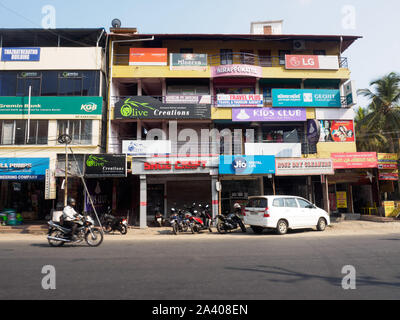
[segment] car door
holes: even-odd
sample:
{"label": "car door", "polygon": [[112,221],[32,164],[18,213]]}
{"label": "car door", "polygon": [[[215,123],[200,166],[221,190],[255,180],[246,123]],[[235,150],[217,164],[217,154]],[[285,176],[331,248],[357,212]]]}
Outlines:
{"label": "car door", "polygon": [[290,229],[291,228],[296,228],[300,226],[301,226],[301,221],[300,223],[299,218],[301,218],[299,211],[298,205],[296,199],[292,197],[287,197],[289,198],[284,198],[284,202],[285,206],[284,215],[282,218],[286,219],[288,221]]}
{"label": "car door", "polygon": [[306,200],[301,198],[297,198],[296,200],[297,200],[299,207],[299,221],[300,225],[304,227],[314,226],[318,223],[314,221],[315,219],[315,211],[314,207],[311,203]]}

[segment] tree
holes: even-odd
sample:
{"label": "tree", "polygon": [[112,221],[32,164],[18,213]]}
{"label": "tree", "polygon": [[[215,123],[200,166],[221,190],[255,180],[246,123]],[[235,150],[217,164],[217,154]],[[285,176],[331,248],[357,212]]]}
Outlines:
{"label": "tree", "polygon": [[[358,110],[356,120],[356,127],[358,131],[360,142],[360,147],[376,147],[374,151],[398,153],[399,148],[400,126],[400,74],[392,72],[387,75],[370,83],[372,89],[362,89],[358,90],[358,94],[365,96],[370,100],[367,110]],[[365,139],[370,141],[362,141]],[[381,138],[386,138],[386,141]]]}

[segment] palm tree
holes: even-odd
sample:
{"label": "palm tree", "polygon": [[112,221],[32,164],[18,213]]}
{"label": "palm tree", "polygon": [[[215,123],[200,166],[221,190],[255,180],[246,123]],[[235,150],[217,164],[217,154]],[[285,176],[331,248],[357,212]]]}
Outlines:
{"label": "palm tree", "polygon": [[[358,90],[358,94],[362,95],[370,99],[370,103],[367,110],[358,111],[356,119],[356,123],[361,131],[361,141],[364,138],[374,140],[370,142],[373,145],[377,143],[378,147],[375,151],[387,150],[392,153],[396,153],[399,148],[400,126],[400,74],[393,72],[385,76],[370,83],[372,90],[368,89],[362,89]],[[386,137],[387,143],[383,143],[382,136]]]}

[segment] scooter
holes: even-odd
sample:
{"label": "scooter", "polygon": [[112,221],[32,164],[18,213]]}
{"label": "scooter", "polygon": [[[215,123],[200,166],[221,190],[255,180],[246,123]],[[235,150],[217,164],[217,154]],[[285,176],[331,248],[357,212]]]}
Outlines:
{"label": "scooter", "polygon": [[155,214],[155,222],[157,226],[162,227],[165,223],[165,219],[163,215],[161,214],[160,209],[159,207],[156,207]]}
{"label": "scooter", "polygon": [[189,226],[191,230],[193,230],[188,218],[186,217],[185,216],[184,212],[180,210],[176,210],[175,208],[171,208],[170,217],[170,225],[172,226],[172,230],[175,235],[179,234],[181,232],[186,232],[189,228]]}

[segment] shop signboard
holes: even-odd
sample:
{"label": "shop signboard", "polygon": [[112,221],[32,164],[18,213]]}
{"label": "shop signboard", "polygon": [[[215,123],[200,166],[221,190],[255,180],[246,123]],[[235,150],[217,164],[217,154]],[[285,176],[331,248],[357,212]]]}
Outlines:
{"label": "shop signboard", "polygon": [[220,107],[263,107],[263,95],[259,94],[218,94],[217,97],[217,106]]}
{"label": "shop signboard", "polygon": [[342,106],[341,101],[340,90],[314,89],[272,89],[272,106],[275,107],[334,107],[338,108]]}
{"label": "shop signboard", "polygon": [[84,176],[88,178],[96,178],[119,177],[126,177],[127,173],[126,158],[126,154],[86,154],[84,162]]}
{"label": "shop signboard", "polygon": [[377,168],[378,166],[377,156],[376,152],[355,152],[353,153],[331,153],[331,157],[334,163],[334,169],[343,169],[364,168]]}
{"label": "shop signboard", "polygon": [[115,103],[114,112],[114,119],[211,119],[211,104],[184,104],[180,103],[176,104],[170,104],[164,103],[158,99],[150,96],[132,96],[119,101]]}
{"label": "shop signboard", "polygon": [[301,149],[301,143],[245,143],[245,154],[250,156],[261,155],[272,155],[278,158],[298,158],[302,156]]}
{"label": "shop signboard", "polygon": [[393,201],[383,201],[383,206],[385,214],[385,218],[386,217],[396,216],[395,206],[395,202]]}
{"label": "shop signboard", "polygon": [[0,158],[0,180],[44,180],[46,175],[46,170],[49,169],[49,158]]}
{"label": "shop signboard", "polygon": [[171,141],[165,140],[122,140],[122,153],[132,156],[136,157],[154,155],[171,154]]}
{"label": "shop signboard", "polygon": [[169,104],[211,104],[211,95],[168,95],[163,98],[164,103]]}
{"label": "shop signboard", "polygon": [[27,116],[28,112],[32,118],[44,117],[48,118],[53,116],[57,118],[73,117],[74,118],[101,118],[103,99],[102,97],[95,96],[84,97],[86,96],[50,97],[46,96],[42,97],[31,97],[30,105],[29,107],[27,95],[22,97],[0,97],[0,116]]}
{"label": "shop signboard", "polygon": [[397,169],[398,167],[398,163],[397,165],[398,159],[398,158],[397,154],[391,153],[379,153],[377,154],[378,164],[378,169]]}
{"label": "shop signboard", "polygon": [[316,55],[285,55],[285,69],[302,69],[325,70],[339,70],[339,61],[338,56],[328,55],[330,56]]}
{"label": "shop signboard", "polygon": [[145,157],[140,158],[133,158],[131,164],[132,174],[137,175],[152,174],[150,175],[165,174],[194,174],[199,173],[210,174],[214,168],[218,168],[218,157]]}
{"label": "shop signboard", "polygon": [[232,121],[243,122],[249,121],[270,122],[291,122],[300,121],[302,122],[307,120],[306,109],[304,108],[267,108],[236,108],[232,109]]}
{"label": "shop signboard", "polygon": [[167,48],[130,48],[129,61],[129,66],[166,66],[168,62]]}
{"label": "shop signboard", "polygon": [[343,87],[343,93],[346,98],[346,104],[349,108],[357,104],[357,93],[355,84],[353,80],[350,80],[344,84]]}
{"label": "shop signboard", "polygon": [[380,171],[379,172],[379,180],[384,181],[398,181],[399,179],[399,177],[398,170],[389,171],[391,170],[387,171],[384,172]]}
{"label": "shop signboard", "polygon": [[54,171],[50,170],[51,169],[46,169],[45,180],[45,199],[47,200],[56,199],[56,181]]}
{"label": "shop signboard", "polygon": [[207,58],[207,54],[184,53],[170,53],[170,70],[205,70],[208,64]]}
{"label": "shop signboard", "polygon": [[352,120],[320,120],[321,134],[320,132],[319,142],[355,142],[354,129],[354,124]]}
{"label": "shop signboard", "polygon": [[355,117],[355,113],[353,108],[341,108],[337,109],[331,108],[315,108],[315,118],[319,120],[353,120]]}
{"label": "shop signboard", "polygon": [[219,173],[222,174],[244,175],[261,174],[275,174],[275,156],[271,155],[258,155],[254,156],[242,155],[228,155],[224,156],[219,156]]}
{"label": "shop signboard", "polygon": [[333,175],[334,173],[333,164],[332,159],[319,159],[276,159],[276,176],[293,176],[316,175]]}
{"label": "shop signboard", "polygon": [[252,65],[240,64],[233,64],[229,65],[211,66],[211,76],[212,78],[221,77],[251,77],[262,78],[262,67]]}
{"label": "shop signboard", "polygon": [[337,191],[336,194],[336,202],[337,208],[347,208],[347,193],[344,191]]}
{"label": "shop signboard", "polygon": [[26,48],[22,47],[4,47],[6,48],[2,48],[1,61],[11,62],[12,61],[40,61],[40,48],[38,47]]}

